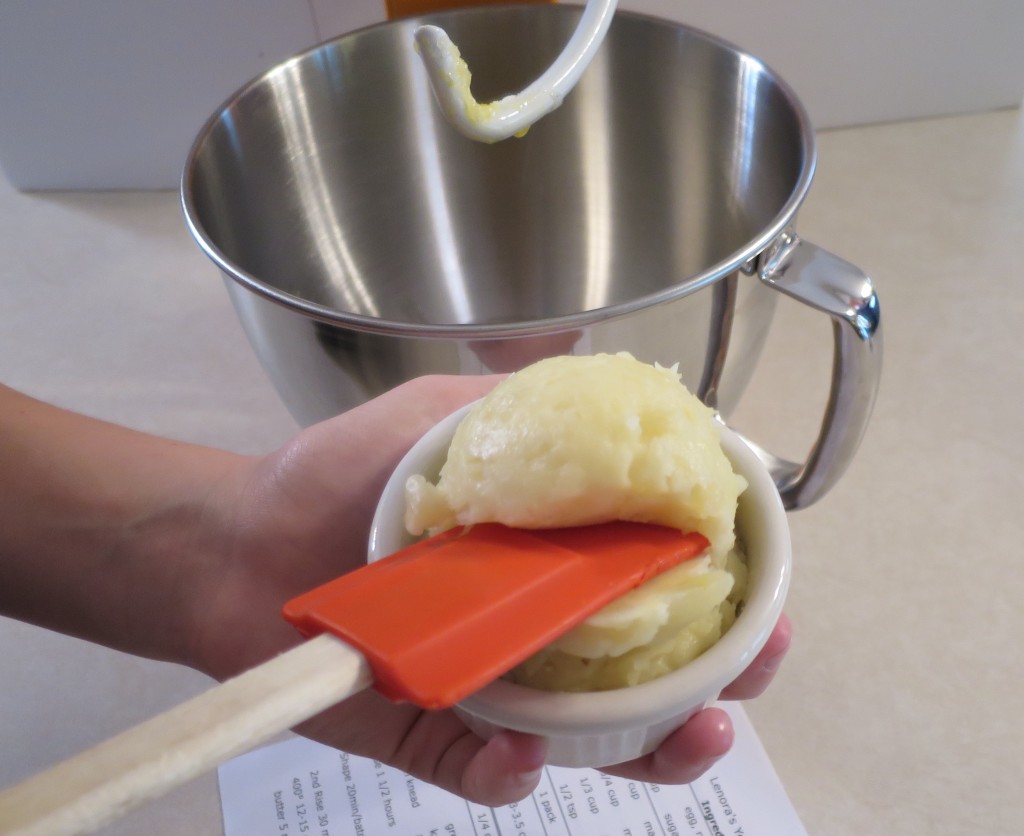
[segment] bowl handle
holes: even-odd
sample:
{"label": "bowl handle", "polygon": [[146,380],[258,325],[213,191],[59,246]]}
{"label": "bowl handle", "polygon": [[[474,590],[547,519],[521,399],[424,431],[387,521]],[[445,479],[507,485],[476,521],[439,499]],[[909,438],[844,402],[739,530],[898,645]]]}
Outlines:
{"label": "bowl handle", "polygon": [[811,505],[825,494],[840,478],[851,461],[864,433],[877,393],[883,352],[879,302],[870,278],[854,265],[815,245],[801,239],[793,231],[785,231],[760,256],[756,272],[760,280],[771,287],[832,317],[834,348],[830,390],[820,432],[805,462],[795,463],[775,456],[754,444],[752,448],[771,473],[779,489],[784,506],[791,510]]}

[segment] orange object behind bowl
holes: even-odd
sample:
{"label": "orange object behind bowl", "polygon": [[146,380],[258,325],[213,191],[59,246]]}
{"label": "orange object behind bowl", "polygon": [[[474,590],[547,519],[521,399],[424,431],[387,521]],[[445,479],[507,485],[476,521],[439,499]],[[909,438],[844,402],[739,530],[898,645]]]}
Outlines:
{"label": "orange object behind bowl", "polygon": [[[388,19],[393,20],[423,14],[455,8],[508,2],[508,0],[385,0]],[[520,3],[548,3],[557,2],[557,0],[516,0]]]}

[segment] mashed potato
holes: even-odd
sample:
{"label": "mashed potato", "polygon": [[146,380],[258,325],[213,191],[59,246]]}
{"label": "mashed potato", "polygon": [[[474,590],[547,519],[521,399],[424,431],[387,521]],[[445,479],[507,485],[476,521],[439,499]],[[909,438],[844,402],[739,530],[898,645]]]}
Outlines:
{"label": "mashed potato", "polygon": [[746,485],[721,450],[715,414],[685,388],[674,370],[641,363],[627,354],[557,357],[535,363],[502,382],[469,412],[456,431],[436,485],[417,475],[407,483],[407,527],[412,534],[433,533],[455,526],[494,521],[522,529],[587,525],[619,519],[655,523],[704,534],[711,544],[707,553],[658,577],[614,602],[510,673],[515,681],[550,690],[600,690],[637,684],[682,666],[716,641],[731,624],[746,586],[745,562],[735,542],[734,521],[738,497]]}

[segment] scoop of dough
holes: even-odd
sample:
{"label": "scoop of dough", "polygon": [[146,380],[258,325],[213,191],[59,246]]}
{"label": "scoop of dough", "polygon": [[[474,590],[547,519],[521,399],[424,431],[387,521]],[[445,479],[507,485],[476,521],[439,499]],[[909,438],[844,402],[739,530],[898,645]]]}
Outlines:
{"label": "scoop of dough", "polygon": [[734,520],[739,495],[746,486],[721,449],[719,426],[712,412],[683,386],[675,370],[641,363],[628,354],[556,357],[533,364],[499,384],[487,397],[473,407],[457,428],[436,485],[419,475],[406,484],[406,526],[412,534],[433,533],[455,526],[494,521],[518,528],[563,527],[621,520],[655,523],[704,534],[711,544],[707,554],[667,571],[612,603],[510,672],[511,680],[545,690],[599,690],[636,685],[682,666],[713,644],[731,624],[746,587],[746,567],[735,545]]}
{"label": "scoop of dough", "polygon": [[746,487],[720,448],[719,428],[712,411],[684,387],[674,369],[648,365],[625,354],[558,357],[540,361],[509,377],[473,408],[457,429],[436,485],[417,475],[408,482],[406,526],[412,534],[433,533],[457,525],[496,521],[517,528],[566,527],[618,520],[650,522],[704,534],[711,542],[713,555],[724,556],[734,543],[733,523],[739,494]]}

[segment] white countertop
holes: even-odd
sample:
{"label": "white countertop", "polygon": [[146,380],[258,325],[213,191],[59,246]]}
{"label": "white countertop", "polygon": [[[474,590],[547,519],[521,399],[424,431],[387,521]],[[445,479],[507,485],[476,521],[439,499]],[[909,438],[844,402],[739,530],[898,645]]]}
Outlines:
{"label": "white countertop", "polygon": [[[1018,340],[1024,325],[1024,292],[1019,245],[1024,227],[1024,123],[1018,110],[842,130],[821,134],[818,175],[798,224],[803,236],[856,263],[874,277],[881,297],[886,344],[882,388],[870,429],[850,472],[820,504],[791,516],[795,550],[794,582],[788,608],[797,629],[793,651],[772,689],[747,709],[810,834],[1018,832],[1024,821],[1024,795],[1017,786],[1024,757],[1024,724],[1020,723],[1024,585],[1019,546],[1024,539],[1024,365]],[[296,429],[251,353],[215,271],[188,236],[173,193],[18,194],[0,180],[0,380],[43,399],[145,430],[246,452],[271,449]],[[9,784],[199,691],[208,681],[191,671],[131,657],[0,619],[0,786]],[[783,300],[760,371],[734,423],[751,434],[798,458],[816,425],[828,377],[831,338],[825,319]],[[108,829],[105,834],[218,834],[221,830],[215,779],[209,774]]]}

